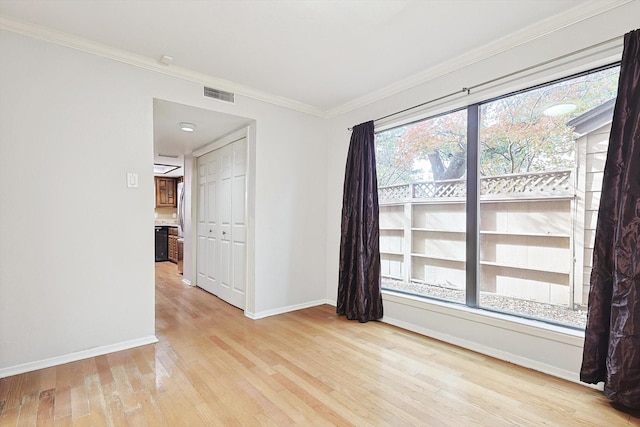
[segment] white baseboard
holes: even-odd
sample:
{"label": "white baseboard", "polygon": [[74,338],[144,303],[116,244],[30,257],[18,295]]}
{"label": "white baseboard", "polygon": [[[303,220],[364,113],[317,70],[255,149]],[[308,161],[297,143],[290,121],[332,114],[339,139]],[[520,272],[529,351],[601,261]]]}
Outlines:
{"label": "white baseboard", "polygon": [[182,283],[186,285],[191,287],[193,286],[190,280],[183,278],[182,281]]}
{"label": "white baseboard", "polygon": [[4,368],[0,368],[0,378],[3,378],[23,373],[46,368],[97,356],[150,344],[157,343],[158,339],[153,335],[145,337],[104,346],[97,347],[60,356],[8,367]]}
{"label": "white baseboard", "polygon": [[295,305],[293,305],[275,309],[262,311],[257,313],[250,313],[245,310],[245,316],[251,318],[249,319],[255,320],[298,310],[326,304],[326,300],[323,299]]}

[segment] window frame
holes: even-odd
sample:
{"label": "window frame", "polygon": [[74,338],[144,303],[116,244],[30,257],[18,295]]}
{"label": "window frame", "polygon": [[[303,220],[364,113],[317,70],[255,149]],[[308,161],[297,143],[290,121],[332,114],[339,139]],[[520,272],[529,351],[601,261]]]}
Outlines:
{"label": "window frame", "polygon": [[518,314],[480,305],[480,224],[479,220],[480,212],[480,151],[481,107],[485,104],[555,84],[620,66],[621,61],[619,60],[579,72],[488,98],[459,107],[450,109],[431,115],[421,116],[412,120],[404,121],[400,124],[386,125],[381,130],[376,130],[376,134],[439,117],[463,110],[467,110],[467,159],[466,181],[467,191],[465,202],[466,226],[465,304],[426,295],[417,295],[406,291],[383,288],[383,293],[394,297],[405,298],[412,301],[428,301],[478,313],[485,313],[503,320],[510,319],[517,320],[527,325],[539,323],[553,329],[559,328],[569,331],[583,331],[584,328],[547,319]]}

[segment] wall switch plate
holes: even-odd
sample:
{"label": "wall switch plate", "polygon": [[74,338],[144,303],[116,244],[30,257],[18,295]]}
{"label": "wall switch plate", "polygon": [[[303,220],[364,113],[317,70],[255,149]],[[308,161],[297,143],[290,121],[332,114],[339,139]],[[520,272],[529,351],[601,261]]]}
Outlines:
{"label": "wall switch plate", "polygon": [[128,172],[127,175],[127,188],[138,188],[138,173]]}

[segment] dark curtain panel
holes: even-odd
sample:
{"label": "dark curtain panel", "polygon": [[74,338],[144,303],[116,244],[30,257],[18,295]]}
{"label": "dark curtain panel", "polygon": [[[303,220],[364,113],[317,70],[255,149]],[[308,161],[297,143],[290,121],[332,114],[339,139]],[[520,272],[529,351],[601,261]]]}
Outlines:
{"label": "dark curtain panel", "polygon": [[588,307],[588,313],[582,365],[580,376],[582,381],[589,383],[605,382],[605,395],[616,402],[630,408],[640,408],[640,30],[625,34],[617,100],[615,106],[603,181],[596,232]]}
{"label": "dark curtain panel", "polygon": [[353,128],[346,165],[343,199],[337,310],[337,315],[346,315],[347,319],[363,322],[380,319],[383,315],[380,274],[379,231],[379,214],[374,135],[374,122],[370,121],[356,126]]}

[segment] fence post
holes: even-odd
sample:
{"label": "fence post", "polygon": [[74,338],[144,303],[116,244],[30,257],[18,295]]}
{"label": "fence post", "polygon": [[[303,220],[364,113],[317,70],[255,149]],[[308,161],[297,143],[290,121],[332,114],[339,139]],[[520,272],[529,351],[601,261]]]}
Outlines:
{"label": "fence post", "polygon": [[574,310],[577,305],[583,305],[587,302],[583,300],[585,272],[585,247],[590,243],[585,240],[586,226],[586,207],[585,203],[587,190],[587,137],[583,136],[575,140],[575,145],[576,165],[574,170],[575,196],[572,202],[573,212],[573,224],[571,235],[571,242],[573,245],[572,279],[570,283],[571,289],[570,305]]}
{"label": "fence post", "polygon": [[413,223],[412,218],[413,214],[412,205],[414,194],[414,183],[409,183],[409,197],[407,201],[406,199],[404,204],[403,227],[403,242],[402,246],[403,254],[403,269],[402,273],[404,283],[411,283],[412,273],[412,225]]}

